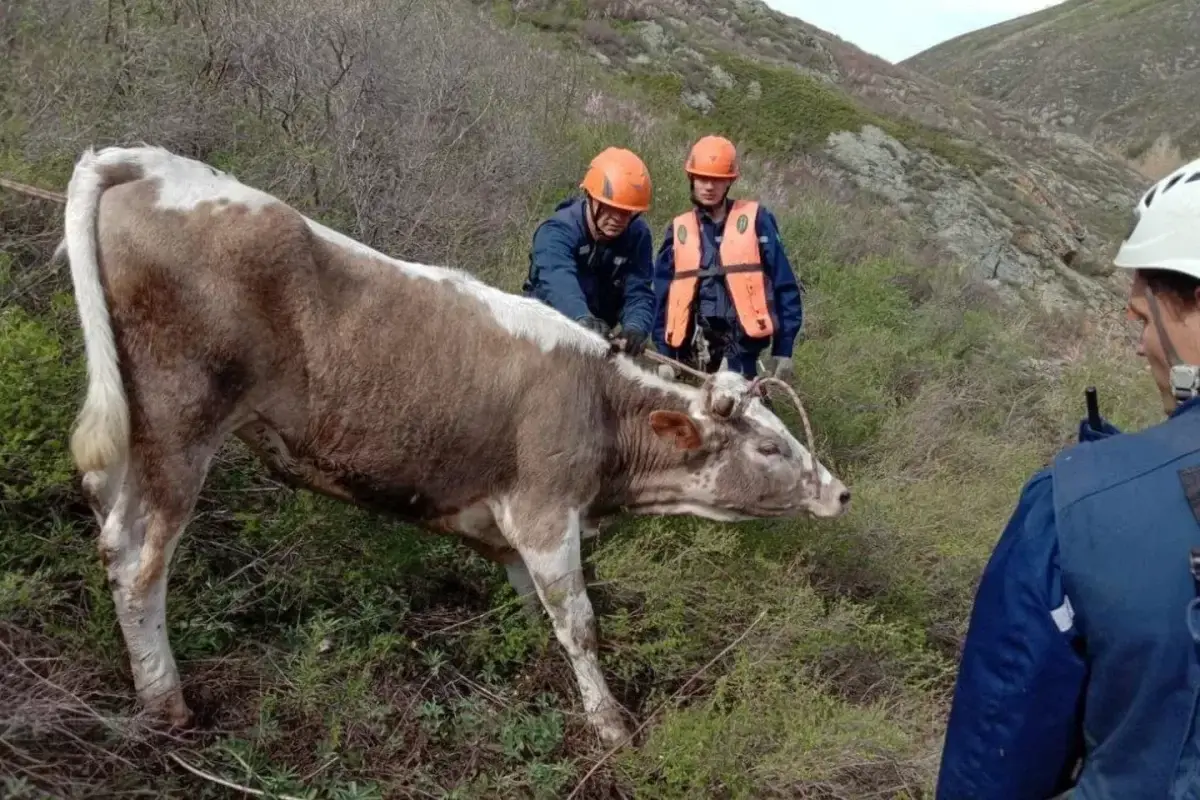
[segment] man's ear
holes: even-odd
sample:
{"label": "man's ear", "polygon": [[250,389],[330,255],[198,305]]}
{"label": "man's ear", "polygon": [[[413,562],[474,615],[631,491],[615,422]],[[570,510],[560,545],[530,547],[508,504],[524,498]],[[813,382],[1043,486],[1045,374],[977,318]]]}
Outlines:
{"label": "man's ear", "polygon": [[679,448],[685,450],[696,450],[702,445],[702,436],[694,421],[685,413],[676,411],[656,410],[649,414],[651,426],[657,436],[670,440]]}

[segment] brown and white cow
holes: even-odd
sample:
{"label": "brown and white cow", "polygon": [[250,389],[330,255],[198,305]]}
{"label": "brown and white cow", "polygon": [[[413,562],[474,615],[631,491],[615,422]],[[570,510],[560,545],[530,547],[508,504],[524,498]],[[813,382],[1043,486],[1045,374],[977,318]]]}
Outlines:
{"label": "brown and white cow", "polygon": [[464,272],[392,259],[301,215],[288,205],[209,166],[153,146],[86,151],[77,162],[68,189],[63,250],[68,254],[86,347],[89,386],[70,444],[101,529],[99,541],[140,701],[178,726],[190,721],[165,625],[168,566],[214,455],[231,434],[246,442],[273,471],[292,484],[454,535],[505,566],[514,588],[530,602],[540,598],[574,670],[588,719],[606,743],[622,740],[626,726],[599,667],[593,612],[581,574],[580,543],[608,513],[691,514],[720,521],[800,515],[835,517],[846,510],[850,492],[797,441],[735,372],[719,372],[699,388],[664,381],[623,355],[611,356],[608,342],[541,303],[497,290]]}

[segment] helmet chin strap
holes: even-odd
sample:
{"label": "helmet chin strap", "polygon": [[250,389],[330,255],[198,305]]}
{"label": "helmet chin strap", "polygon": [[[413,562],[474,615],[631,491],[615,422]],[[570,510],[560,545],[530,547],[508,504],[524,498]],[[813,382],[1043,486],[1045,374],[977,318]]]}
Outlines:
{"label": "helmet chin strap", "polygon": [[1178,405],[1200,394],[1200,366],[1184,364],[1172,342],[1162,321],[1160,306],[1152,291],[1147,286],[1146,296],[1151,318],[1155,326],[1161,346],[1170,366],[1169,376],[1171,388]]}

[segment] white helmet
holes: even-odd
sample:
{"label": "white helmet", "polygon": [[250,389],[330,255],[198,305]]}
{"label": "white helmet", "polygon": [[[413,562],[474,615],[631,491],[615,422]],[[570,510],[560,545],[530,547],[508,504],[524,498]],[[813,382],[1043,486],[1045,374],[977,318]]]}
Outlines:
{"label": "white helmet", "polygon": [[1181,272],[1200,280],[1200,159],[1196,159],[1156,183],[1141,197],[1134,210],[1134,221],[1114,260],[1115,266],[1127,269],[1163,269]]}

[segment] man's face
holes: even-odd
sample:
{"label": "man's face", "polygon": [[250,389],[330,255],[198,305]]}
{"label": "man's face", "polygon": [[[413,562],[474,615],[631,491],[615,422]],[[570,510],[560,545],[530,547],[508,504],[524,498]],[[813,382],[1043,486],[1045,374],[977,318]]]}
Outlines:
{"label": "man's face", "polygon": [[635,216],[635,212],[617,208],[597,202],[592,204],[592,209],[594,216],[593,221],[597,232],[602,238],[609,239],[615,238],[623,233]]}
{"label": "man's face", "polygon": [[700,176],[695,176],[693,180],[693,191],[697,202],[706,207],[712,207],[718,205],[723,199],[732,183],[731,179],[719,179]]}
{"label": "man's face", "polygon": [[[1126,309],[1126,318],[1141,326],[1135,353],[1147,360],[1163,402],[1165,412],[1169,414],[1177,406],[1170,382],[1171,362],[1167,354],[1167,348],[1151,315],[1149,288],[1138,275],[1133,281]],[[1155,294],[1162,328],[1184,364],[1200,364],[1200,289],[1195,302],[1189,307],[1171,293],[1163,292]]]}

